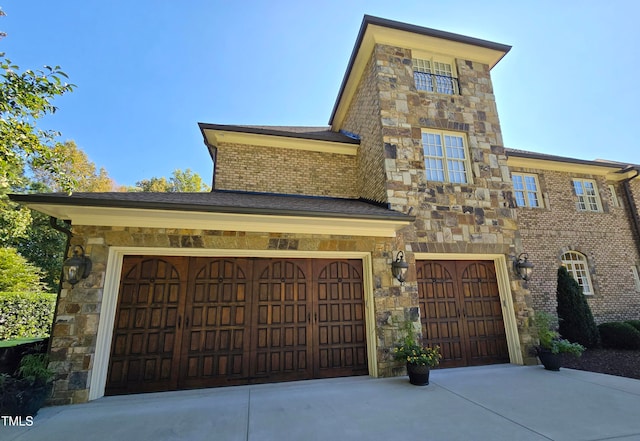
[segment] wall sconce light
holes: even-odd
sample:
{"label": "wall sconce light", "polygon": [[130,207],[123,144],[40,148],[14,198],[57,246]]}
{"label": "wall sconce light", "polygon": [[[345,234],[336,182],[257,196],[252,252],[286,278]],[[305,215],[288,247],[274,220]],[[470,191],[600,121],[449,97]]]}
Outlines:
{"label": "wall sconce light", "polygon": [[65,260],[63,264],[63,279],[72,285],[72,287],[82,279],[86,278],[90,274],[92,266],[91,260],[85,256],[85,252],[83,247],[79,245],[75,245],[73,252],[73,256]]}
{"label": "wall sconce light", "polygon": [[393,276],[402,284],[404,284],[409,265],[404,259],[404,255],[403,251],[399,251],[396,256],[396,260],[392,262],[392,268],[391,266]]}
{"label": "wall sconce light", "polygon": [[528,281],[530,278],[534,267],[533,263],[528,261],[528,253],[522,252],[517,258],[514,262],[514,270],[523,280]]}

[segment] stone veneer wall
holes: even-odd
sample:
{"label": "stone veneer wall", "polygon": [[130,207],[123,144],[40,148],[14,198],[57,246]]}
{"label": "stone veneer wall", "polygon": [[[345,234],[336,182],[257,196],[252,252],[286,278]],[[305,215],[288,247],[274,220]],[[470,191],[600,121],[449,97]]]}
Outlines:
{"label": "stone veneer wall", "polygon": [[[411,49],[376,45],[363,79],[345,124],[346,129],[362,136],[362,146],[369,146],[367,157],[376,159],[372,163],[380,163],[379,156],[384,157],[386,198],[392,209],[416,215],[415,224],[400,231],[395,251],[404,249],[411,264],[414,260],[413,252],[484,254],[505,254],[509,263],[521,250],[515,211],[507,198],[512,188],[488,66],[467,60],[456,60],[461,95],[446,95],[417,91],[414,85]],[[466,135],[471,159],[473,183],[463,185],[426,181],[420,130],[429,128],[460,132]],[[530,328],[533,306],[528,291],[510,270],[512,296],[524,359],[528,364],[536,361],[527,353],[535,338]],[[404,287],[396,286],[391,288],[388,308],[395,308],[395,315],[408,317],[417,303],[417,286],[413,264]],[[380,107],[380,124],[363,125],[359,117],[373,114],[374,103]],[[379,181],[375,177],[372,186],[377,187]]]}
{"label": "stone veneer wall", "polygon": [[51,341],[51,368],[56,372],[53,396],[48,403],[57,405],[86,402],[88,398],[90,379],[93,365],[109,247],[114,246],[158,247],[212,249],[292,250],[307,251],[354,251],[371,253],[372,257],[374,294],[379,376],[390,376],[400,369],[388,354],[388,348],[393,347],[397,335],[387,326],[396,306],[410,306],[408,299],[395,299],[390,293],[393,284],[390,269],[394,238],[266,233],[252,233],[248,232],[113,227],[74,226],[72,245],[82,245],[93,262],[91,275],[71,289],[67,286],[60,295]]}
{"label": "stone veneer wall", "polygon": [[[640,264],[640,258],[622,187],[616,184],[617,196],[622,205],[618,208],[613,205],[607,181],[603,177],[544,170],[513,168],[512,171],[536,174],[544,197],[544,208],[517,208],[523,247],[536,267],[529,285],[535,309],[556,314],[557,270],[561,263],[560,258],[563,253],[572,250],[586,255],[595,295],[586,297],[597,322],[636,319],[640,318],[640,293],[636,291],[631,266]],[[573,177],[596,180],[604,212],[581,212],[576,209],[576,198],[572,182]],[[635,189],[640,190],[640,186],[634,182]]]}
{"label": "stone veneer wall", "polygon": [[249,191],[354,198],[358,198],[356,166],[356,157],[352,155],[335,154],[311,151],[238,144],[219,143],[215,167],[215,189]]}

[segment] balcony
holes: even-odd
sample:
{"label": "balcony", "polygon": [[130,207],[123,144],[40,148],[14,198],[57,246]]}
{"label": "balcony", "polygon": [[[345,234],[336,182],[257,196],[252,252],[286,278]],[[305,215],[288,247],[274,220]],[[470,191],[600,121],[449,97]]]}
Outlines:
{"label": "balcony", "polygon": [[414,71],[414,80],[416,89],[419,90],[451,95],[459,95],[460,91],[458,79],[454,77],[423,72],[418,71]]}

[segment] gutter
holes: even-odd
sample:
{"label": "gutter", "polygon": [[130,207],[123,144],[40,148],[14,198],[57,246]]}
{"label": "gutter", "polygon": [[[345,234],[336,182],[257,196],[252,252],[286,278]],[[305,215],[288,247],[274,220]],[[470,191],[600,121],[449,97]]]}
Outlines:
{"label": "gutter", "polygon": [[[640,219],[638,213],[638,208],[633,197],[633,194],[630,185],[630,181],[640,176],[640,170],[635,167],[631,168],[635,171],[634,175],[622,181],[623,186],[632,221],[636,238],[636,245],[638,249],[638,253],[640,254]],[[619,171],[624,172],[629,171],[629,169]]]}

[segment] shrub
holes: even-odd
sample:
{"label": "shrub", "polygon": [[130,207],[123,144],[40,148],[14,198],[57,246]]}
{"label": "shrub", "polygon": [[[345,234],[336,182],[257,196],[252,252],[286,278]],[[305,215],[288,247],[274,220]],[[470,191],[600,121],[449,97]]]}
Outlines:
{"label": "shrub", "polygon": [[625,322],[606,322],[608,323],[603,323],[598,326],[603,347],[619,349],[640,349],[640,332],[630,324]]}
{"label": "shrub", "polygon": [[588,348],[597,347],[599,338],[598,329],[595,323],[592,313],[583,293],[581,288],[565,267],[558,268],[557,291],[557,311],[559,322],[559,333],[566,339],[572,342],[576,342]]}
{"label": "shrub", "polygon": [[628,320],[624,322],[629,324],[639,331],[640,331],[640,320]]}
{"label": "shrub", "polygon": [[9,292],[20,292],[24,291],[29,292],[40,292],[49,288],[41,281],[43,274],[41,269],[31,264],[23,257],[19,254],[15,248],[0,248],[0,291]]}
{"label": "shrub", "polygon": [[42,293],[0,293],[0,340],[4,340],[29,337],[45,337],[49,335],[51,325],[53,318],[56,299],[56,294]]}

